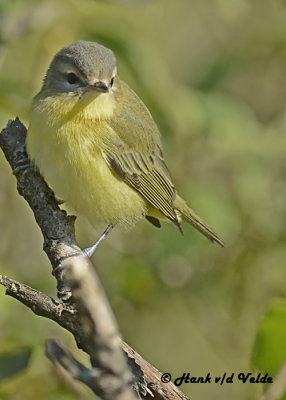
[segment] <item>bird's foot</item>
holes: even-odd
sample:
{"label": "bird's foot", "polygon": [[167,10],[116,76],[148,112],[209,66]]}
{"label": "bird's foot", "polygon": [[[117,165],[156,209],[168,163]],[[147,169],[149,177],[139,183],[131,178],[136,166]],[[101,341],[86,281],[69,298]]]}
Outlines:
{"label": "bird's foot", "polygon": [[82,250],[77,250],[62,257],[60,262],[58,266],[54,268],[53,273],[56,274],[58,270],[63,268],[64,267],[63,263],[66,259],[71,257],[80,255],[89,258],[92,256],[96,249],[99,245],[108,235],[112,230],[115,226],[112,224],[110,224],[96,242],[95,244],[90,247],[86,248]]}
{"label": "bird's foot", "polygon": [[22,172],[23,170],[24,174],[29,171],[34,169],[34,165],[29,162],[31,161],[27,158],[29,157],[24,157],[26,158],[23,158],[18,162],[16,166],[13,170],[13,174],[16,176],[21,170]]}

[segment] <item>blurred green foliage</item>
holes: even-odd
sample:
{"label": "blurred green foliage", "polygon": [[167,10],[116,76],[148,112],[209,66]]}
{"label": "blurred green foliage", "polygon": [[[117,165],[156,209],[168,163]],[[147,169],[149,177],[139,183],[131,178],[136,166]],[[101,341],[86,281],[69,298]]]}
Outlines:
{"label": "blurred green foliage", "polygon": [[[178,190],[195,210],[219,232],[226,241],[225,250],[212,245],[189,226],[185,226],[183,238],[174,226],[166,224],[159,230],[146,223],[139,224],[130,234],[115,231],[96,253],[94,260],[126,341],[159,369],[170,372],[174,378],[189,370],[194,376],[230,372],[249,372],[251,353],[259,322],[270,302],[285,297],[286,225],[286,165],[285,160],[286,138],[286,2],[281,0],[145,0],[130,1],[94,0],[0,0],[0,128],[4,127],[9,119],[18,116],[28,125],[30,101],[40,88],[42,79],[49,63],[57,50],[77,39],[97,41],[113,49],[118,58],[119,74],[146,102],[161,130],[165,157]],[[34,350],[26,372],[0,382],[0,398],[13,400],[93,398],[79,385],[70,389],[44,356],[44,340],[50,336],[61,337],[78,356],[72,337],[50,322],[35,316],[22,305],[4,295],[4,290],[0,287],[0,352],[29,346]],[[54,296],[55,286],[47,259],[42,250],[42,237],[29,208],[16,192],[15,181],[2,154],[0,154],[0,272]],[[192,398],[205,399],[231,398],[235,400],[259,398],[261,387],[257,385],[236,383],[228,385],[183,385],[182,390]],[[77,235],[81,246],[88,246],[100,232],[95,233],[80,217],[77,222]],[[262,351],[258,356],[263,364],[264,355]]]}
{"label": "blurred green foliage", "polygon": [[[260,323],[254,347],[252,361],[254,367],[258,370],[267,373],[271,376],[275,376],[284,365],[286,358],[286,349],[285,345],[286,341],[286,302],[281,302],[272,304]],[[286,392],[283,399],[284,400],[286,399]]]}
{"label": "blurred green foliage", "polygon": [[31,355],[31,351],[28,349],[18,349],[10,352],[0,353],[0,380],[3,380],[5,378],[10,377],[19,372],[27,367]]}

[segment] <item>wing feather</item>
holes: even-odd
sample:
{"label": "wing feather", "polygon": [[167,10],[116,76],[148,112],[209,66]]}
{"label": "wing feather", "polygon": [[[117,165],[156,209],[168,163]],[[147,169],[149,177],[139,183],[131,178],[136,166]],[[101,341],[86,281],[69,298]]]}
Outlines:
{"label": "wing feather", "polygon": [[174,208],[173,204],[175,196],[175,190],[172,182],[169,177],[165,175],[165,169],[167,168],[161,159],[154,154],[149,157],[133,151],[129,148],[125,148],[125,152],[112,152],[109,147],[103,155],[111,169],[116,173],[128,184],[136,190],[156,208],[164,214],[168,218],[173,221],[177,221],[177,217]]}

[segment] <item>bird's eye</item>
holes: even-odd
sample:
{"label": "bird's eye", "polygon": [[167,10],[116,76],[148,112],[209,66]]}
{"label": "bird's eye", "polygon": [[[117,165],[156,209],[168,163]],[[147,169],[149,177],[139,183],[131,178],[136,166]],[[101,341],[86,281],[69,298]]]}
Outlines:
{"label": "bird's eye", "polygon": [[113,86],[114,82],[114,78],[113,76],[110,82],[111,88]]}
{"label": "bird's eye", "polygon": [[79,79],[75,73],[71,72],[72,73],[68,73],[67,76],[67,81],[71,84],[76,84],[74,83],[78,82]]}

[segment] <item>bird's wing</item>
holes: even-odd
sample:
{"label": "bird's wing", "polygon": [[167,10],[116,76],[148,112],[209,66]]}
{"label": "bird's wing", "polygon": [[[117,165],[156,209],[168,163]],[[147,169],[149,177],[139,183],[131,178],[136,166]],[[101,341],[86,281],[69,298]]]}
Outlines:
{"label": "bird's wing", "polygon": [[173,204],[175,196],[175,191],[169,171],[164,161],[160,146],[160,139],[158,129],[146,107],[131,89],[125,84],[124,90],[128,90],[129,100],[128,105],[122,107],[121,111],[112,119],[108,122],[110,133],[104,147],[103,156],[109,166],[120,178],[137,191],[157,209],[162,212],[165,216],[178,225],[178,221]]}
{"label": "bird's wing", "polygon": [[174,222],[178,221],[175,213],[173,203],[175,196],[175,190],[171,180],[166,166],[163,160],[159,158],[155,151],[146,156],[127,147],[122,151],[116,151],[106,150],[103,155],[109,166],[119,177],[136,190],[157,209],[163,213],[167,217]]}

